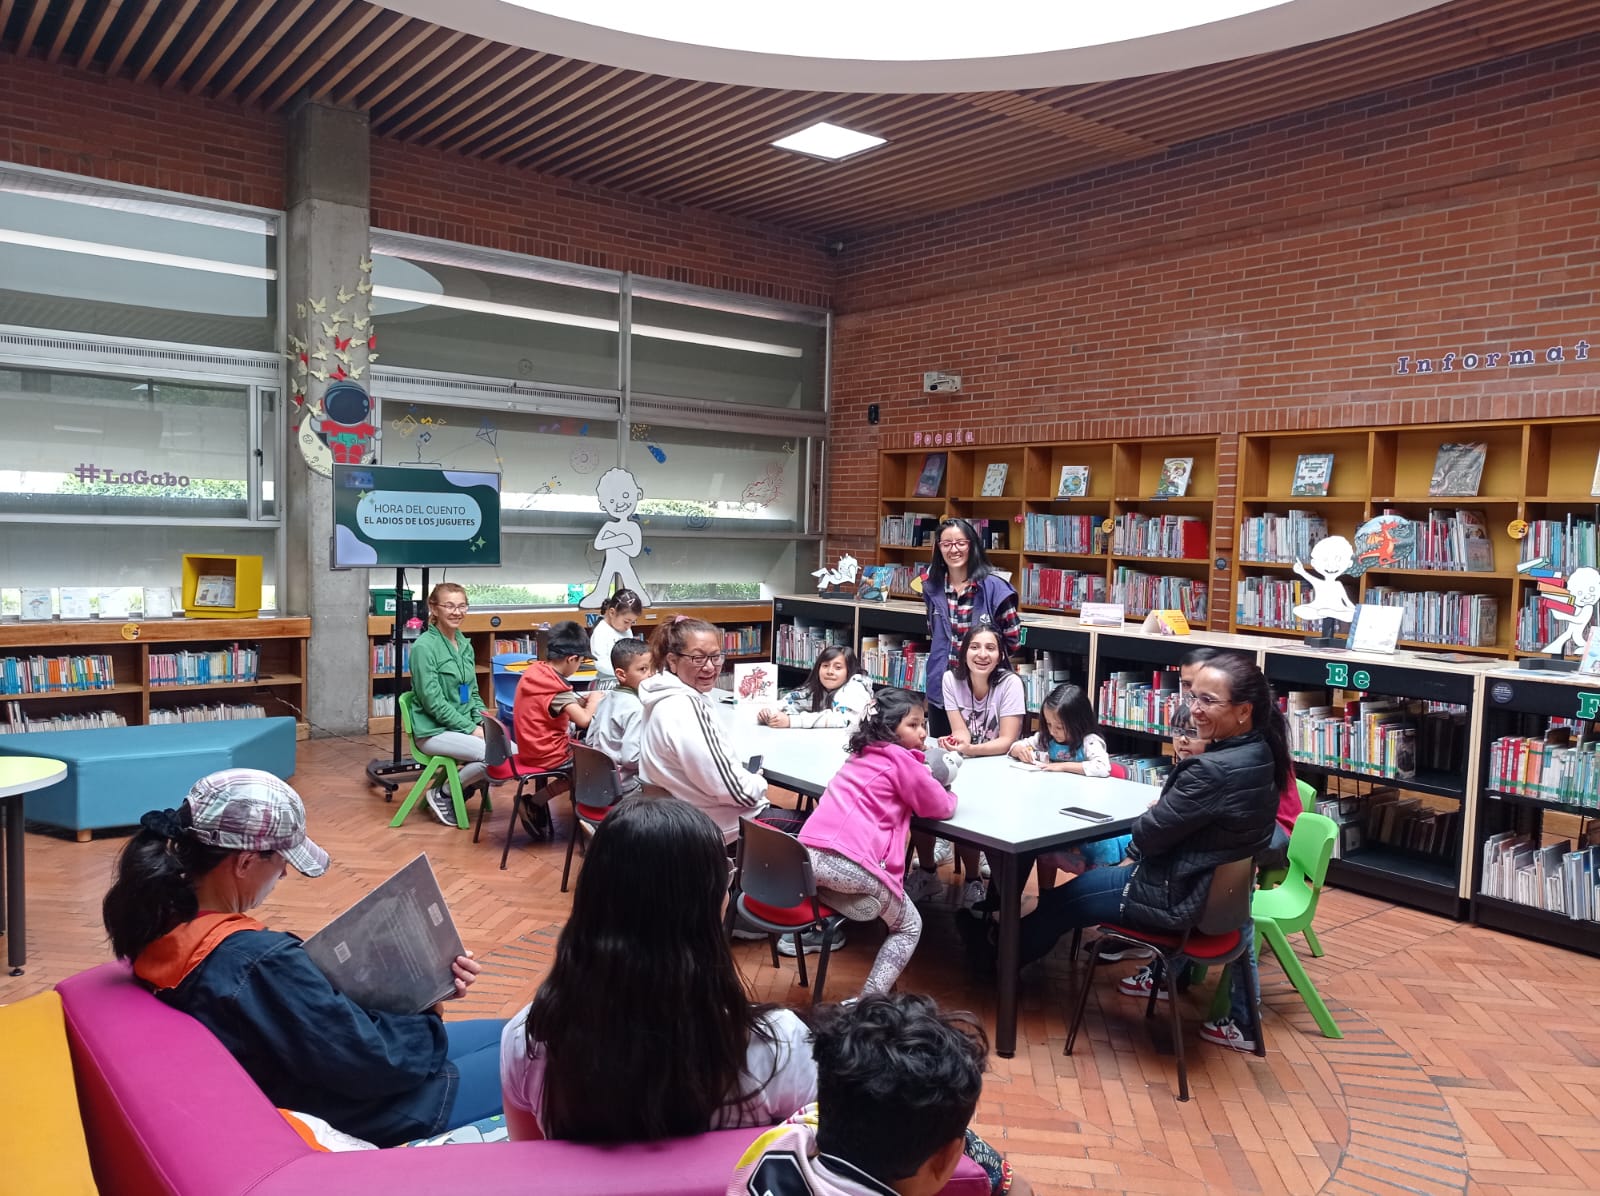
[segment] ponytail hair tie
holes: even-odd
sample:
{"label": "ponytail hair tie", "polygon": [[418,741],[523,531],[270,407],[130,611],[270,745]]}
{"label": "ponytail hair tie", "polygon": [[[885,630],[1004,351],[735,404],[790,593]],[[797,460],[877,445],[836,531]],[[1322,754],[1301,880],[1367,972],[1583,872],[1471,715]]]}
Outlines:
{"label": "ponytail hair tie", "polygon": [[675,624],[688,620],[688,616],[683,614],[677,614],[672,621]]}

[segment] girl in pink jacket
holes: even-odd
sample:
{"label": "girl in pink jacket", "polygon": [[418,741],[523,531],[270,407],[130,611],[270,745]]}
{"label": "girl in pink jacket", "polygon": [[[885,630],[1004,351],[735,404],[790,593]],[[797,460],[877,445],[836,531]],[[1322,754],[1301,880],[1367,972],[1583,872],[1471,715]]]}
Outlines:
{"label": "girl in pink jacket", "polygon": [[[797,837],[808,848],[821,901],[850,920],[863,922],[882,917],[889,931],[864,984],[863,993],[888,993],[908,962],[920,937],[922,919],[904,892],[904,869],[911,817],[947,818],[955,811],[957,798],[945,787],[953,781],[960,756],[936,751],[937,761],[925,761],[926,716],[922,699],[901,688],[880,689],[847,743],[850,758],[835,775]],[[929,767],[939,769],[945,784],[936,779]]]}

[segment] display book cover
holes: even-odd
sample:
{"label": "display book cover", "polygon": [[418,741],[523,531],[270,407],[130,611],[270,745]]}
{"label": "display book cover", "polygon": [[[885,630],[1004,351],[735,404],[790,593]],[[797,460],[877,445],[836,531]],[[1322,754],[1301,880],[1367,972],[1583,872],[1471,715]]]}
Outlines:
{"label": "display book cover", "polygon": [[1060,470],[1057,498],[1081,498],[1087,496],[1089,481],[1089,467],[1081,465],[1063,465]]}
{"label": "display book cover", "polygon": [[1478,495],[1488,447],[1482,443],[1443,443],[1439,448],[1429,486],[1429,497],[1474,497]]}
{"label": "display book cover", "polygon": [[1005,485],[1009,467],[1007,463],[1001,462],[987,464],[981,493],[981,497],[990,498],[996,498],[1003,497]]}
{"label": "display book cover", "polygon": [[417,1013],[454,994],[453,961],[465,950],[425,853],[418,856],[303,943],[304,949],[337,990],[365,1009],[395,1013]]}
{"label": "display book cover", "polygon": [[919,478],[914,491],[914,497],[937,497],[946,469],[947,454],[942,452],[926,454]]}
{"label": "display book cover", "polygon": [[1326,497],[1329,492],[1334,459],[1334,453],[1306,453],[1298,456],[1290,494],[1297,497]]}
{"label": "display book cover", "polygon": [[1180,498],[1186,496],[1193,469],[1194,457],[1172,457],[1164,460],[1154,497],[1161,498]]}

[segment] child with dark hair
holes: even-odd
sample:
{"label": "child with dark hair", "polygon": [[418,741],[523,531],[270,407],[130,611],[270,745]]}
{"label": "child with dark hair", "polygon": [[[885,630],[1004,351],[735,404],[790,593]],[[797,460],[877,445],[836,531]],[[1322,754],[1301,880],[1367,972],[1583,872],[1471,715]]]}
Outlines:
{"label": "child with dark hair", "polygon": [[610,661],[617,685],[605,694],[590,724],[586,743],[605,753],[617,766],[624,796],[638,791],[640,744],[643,709],[638,690],[639,686],[653,671],[649,646],[644,640],[635,638],[617,639],[610,650]]}
{"label": "child with dark hair", "polygon": [[634,636],[633,628],[642,613],[642,602],[638,594],[624,587],[611,594],[600,606],[600,616],[589,631],[591,653],[595,661],[598,687],[607,688],[616,683],[616,674],[611,662],[612,650],[618,640]]}
{"label": "child with dark hair", "polygon": [[[850,920],[864,922],[882,917],[889,931],[863,986],[863,993],[886,992],[893,986],[915,949],[921,932],[921,917],[904,890],[904,865],[911,817],[947,818],[956,810],[956,798],[947,790],[961,761],[959,754],[934,749],[932,765],[940,771],[937,781],[922,750],[926,734],[925,706],[920,698],[901,688],[880,689],[846,745],[850,756],[828,784],[814,812],[797,835],[809,852],[821,901]],[[821,950],[822,931],[813,931],[801,937],[805,951]],[[832,942],[833,949],[843,944],[842,931]]]}
{"label": "child with dark hair", "polygon": [[[547,660],[530,662],[518,682],[513,707],[515,739],[518,765],[525,770],[556,770],[571,761],[570,728],[587,729],[605,693],[596,691],[579,698],[568,681],[589,655],[589,640],[581,624],[566,620],[553,626],[547,641]],[[566,791],[568,785],[558,781],[544,790],[549,798]]]}
{"label": "child with dark hair", "polygon": [[1030,1189],[990,1147],[968,1129],[982,1090],[988,1045],[982,1026],[968,1013],[941,1014],[932,998],[915,994],[880,994],[818,1011],[813,1046],[818,1088],[818,1102],[758,1139],[742,1156],[726,1196],[928,1196],[947,1185],[965,1153],[988,1174],[991,1193],[1021,1196]]}
{"label": "child with dark hair", "polygon": [[787,694],[780,708],[762,708],[756,715],[761,724],[778,728],[838,728],[855,726],[871,697],[870,681],[861,669],[856,653],[848,647],[831,645],[823,648],[804,683]]}

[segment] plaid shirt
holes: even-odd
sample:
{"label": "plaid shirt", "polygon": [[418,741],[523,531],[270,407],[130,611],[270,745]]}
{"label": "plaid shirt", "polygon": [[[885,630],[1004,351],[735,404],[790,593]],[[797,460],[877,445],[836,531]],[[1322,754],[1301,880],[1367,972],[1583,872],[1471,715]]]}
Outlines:
{"label": "plaid shirt", "polygon": [[[978,592],[978,584],[970,579],[957,591],[953,592],[947,584],[945,594],[953,631],[947,665],[951,668],[956,662],[960,643],[972,625],[975,599]],[[1013,592],[991,615],[1007,655],[1015,655],[1021,644],[1021,623],[1016,596]]]}

